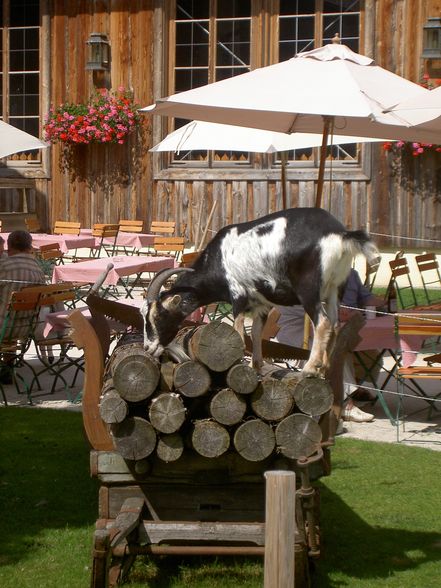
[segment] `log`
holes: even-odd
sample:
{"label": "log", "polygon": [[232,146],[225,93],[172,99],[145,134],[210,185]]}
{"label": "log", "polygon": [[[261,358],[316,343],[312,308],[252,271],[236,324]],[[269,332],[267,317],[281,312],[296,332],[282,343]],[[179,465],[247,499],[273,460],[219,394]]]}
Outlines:
{"label": "log", "polygon": [[173,384],[176,390],[185,396],[191,398],[201,396],[207,393],[211,385],[211,379],[210,374],[205,366],[198,361],[190,360],[175,365],[173,377]]}
{"label": "log", "polygon": [[184,404],[181,398],[178,394],[167,392],[160,394],[152,400],[149,409],[149,419],[154,428],[162,433],[173,433],[179,430],[183,423],[184,423],[186,411]]}
{"label": "log", "polygon": [[184,443],[182,437],[179,433],[173,433],[166,435],[161,435],[158,441],[156,449],[156,453],[159,459],[167,463],[178,460],[182,456],[184,449]]}
{"label": "log", "polygon": [[251,366],[241,363],[232,366],[227,372],[226,381],[229,388],[240,394],[250,394],[255,391],[259,383],[259,377],[256,371]]}
{"label": "log", "polygon": [[244,417],[247,407],[246,401],[239,395],[230,388],[225,388],[214,394],[209,405],[210,414],[216,421],[224,425],[231,425],[239,423]]}
{"label": "log", "polygon": [[145,400],[151,396],[155,390],[159,382],[160,373],[158,361],[146,352],[140,343],[134,343],[116,348],[110,360],[110,372],[112,376],[114,387],[123,399],[132,402],[139,402]]}
{"label": "log", "polygon": [[230,443],[230,439],[229,434],[226,428],[220,424],[216,422],[208,420],[201,420],[195,422],[191,440],[194,450],[204,457],[211,458],[219,457],[228,450]]}
{"label": "log", "polygon": [[306,458],[312,455],[320,448],[320,444],[322,437],[321,429],[317,422],[311,417],[300,413],[296,414],[292,414],[281,421],[277,426],[275,432],[277,448],[282,454],[291,459],[295,459]]}
{"label": "log", "polygon": [[121,455],[124,459],[133,460],[140,460],[148,456],[154,451],[156,443],[156,432],[152,425],[146,420],[140,417],[128,417],[122,422],[111,426],[111,432],[115,448]]}
{"label": "log", "polygon": [[334,401],[333,391],[329,383],[324,379],[317,377],[309,377],[301,380],[296,386],[293,391],[296,406],[304,413],[311,416],[318,416],[326,413],[331,409]]}
{"label": "log", "polygon": [[271,455],[275,447],[275,436],[273,430],[270,425],[259,419],[254,419],[245,422],[240,425],[235,432],[233,439],[234,447],[239,454],[247,460],[255,462],[264,460]]}
{"label": "log", "polygon": [[185,352],[194,360],[200,361],[211,370],[215,372],[220,372],[225,371],[243,358],[244,354],[244,344],[238,332],[231,326],[224,322],[218,321],[212,321],[210,323],[187,329],[182,329],[173,341],[182,346]]}
{"label": "log", "polygon": [[108,424],[121,423],[126,417],[128,413],[128,406],[126,401],[119,395],[117,391],[113,389],[108,389],[100,399],[99,408],[100,415],[103,421]]}
{"label": "log", "polygon": [[288,415],[292,410],[294,403],[293,396],[290,390],[289,382],[269,377],[265,377],[252,395],[250,401],[252,409],[257,416],[267,421],[279,421]]}

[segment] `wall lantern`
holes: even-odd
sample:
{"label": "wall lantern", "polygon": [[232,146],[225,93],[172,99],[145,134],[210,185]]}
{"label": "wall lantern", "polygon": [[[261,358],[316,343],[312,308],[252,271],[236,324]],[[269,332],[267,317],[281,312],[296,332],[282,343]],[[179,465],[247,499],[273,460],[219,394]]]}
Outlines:
{"label": "wall lantern", "polygon": [[92,33],[86,43],[88,47],[86,70],[105,71],[109,69],[110,63],[110,45],[106,35],[101,33]]}
{"label": "wall lantern", "polygon": [[423,28],[423,51],[422,55],[423,59],[441,59],[441,17],[429,17],[427,22]]}

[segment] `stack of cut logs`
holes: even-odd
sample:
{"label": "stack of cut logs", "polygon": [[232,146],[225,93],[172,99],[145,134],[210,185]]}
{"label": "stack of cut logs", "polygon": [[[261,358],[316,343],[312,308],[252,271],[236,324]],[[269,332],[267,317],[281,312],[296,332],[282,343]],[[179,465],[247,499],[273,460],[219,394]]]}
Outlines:
{"label": "stack of cut logs", "polygon": [[229,450],[236,452],[248,461],[261,461],[278,452],[291,459],[310,457],[320,447],[321,431],[317,421],[319,416],[330,410],[333,400],[332,390],[327,381],[317,378],[302,379],[299,373],[267,363],[266,373],[261,378],[245,359],[242,338],[229,324],[216,321],[205,325],[183,328],[178,334],[171,347],[180,351],[178,361],[165,352],[159,361],[143,350],[142,335],[127,335],[115,349],[107,363],[100,403],[100,416],[109,426],[116,450],[126,459],[138,461],[155,454],[164,462],[179,460],[184,451],[193,451],[207,458],[216,458]]}

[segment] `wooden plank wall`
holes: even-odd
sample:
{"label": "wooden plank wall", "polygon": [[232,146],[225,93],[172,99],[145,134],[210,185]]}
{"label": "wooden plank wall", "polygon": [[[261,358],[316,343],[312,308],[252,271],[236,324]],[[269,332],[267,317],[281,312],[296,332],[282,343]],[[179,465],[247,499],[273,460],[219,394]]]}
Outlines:
{"label": "wooden plank wall", "polygon": [[[280,180],[227,179],[224,172],[220,181],[196,179],[182,174],[175,181],[163,174],[160,179],[153,179],[152,156],[146,152],[152,144],[150,121],[146,120],[144,143],[140,144],[132,140],[127,146],[89,146],[79,148],[74,173],[59,170],[60,149],[55,145],[51,150],[51,180],[47,188],[43,180],[36,180],[37,191],[48,192],[50,224],[56,219],[80,220],[84,227],[96,222],[116,222],[120,218],[144,218],[148,227],[150,220],[176,220],[189,240],[194,241],[203,234],[212,205],[218,202],[210,229],[215,231],[229,223],[251,219],[282,208]],[[84,70],[86,41],[92,31],[108,33],[112,52],[111,85],[114,89],[121,85],[133,89],[137,103],[144,105],[152,103],[153,46],[155,31],[152,26],[153,16],[154,0],[53,0],[51,19],[51,102],[85,101],[93,88],[92,74]],[[422,238],[441,239],[441,182],[440,177],[441,155],[430,162],[419,161],[415,165],[415,179],[409,180],[399,174],[391,175],[390,157],[377,145],[372,147],[371,181],[333,181],[331,197],[326,184],[323,205],[349,226],[354,228],[365,227],[373,232]],[[417,82],[424,72],[421,58],[423,26],[429,16],[438,16],[441,11],[441,0],[365,0],[366,10],[374,14],[374,39],[365,44],[378,64]],[[314,181],[302,180],[290,173],[288,177],[287,198],[288,206],[314,206]],[[411,242],[379,238],[385,245],[397,246]],[[411,244],[429,247],[434,243],[416,241]],[[428,174],[437,181],[420,181]]]}
{"label": "wooden plank wall", "polygon": [[[379,242],[386,246],[425,249],[441,249],[441,154],[435,155],[428,154],[411,162],[407,157],[404,167],[393,172],[394,163],[393,158],[380,149],[374,151],[372,181],[369,189],[371,193],[370,231],[388,235],[388,237],[378,237]],[[375,58],[378,64],[416,82],[420,82],[425,69],[425,64],[422,59],[423,27],[429,17],[441,16],[441,0],[414,1],[410,0],[378,0],[375,4],[376,11]],[[406,238],[397,239],[396,234]]]}
{"label": "wooden plank wall", "polygon": [[[116,89],[121,86],[133,91],[136,102],[142,106],[152,103],[151,75],[152,11],[152,0],[54,0],[51,18],[52,41],[51,46],[51,102],[56,105],[65,101],[85,102],[94,90],[94,86],[106,86]],[[114,222],[122,218],[146,218],[148,205],[151,195],[151,180],[148,150],[150,133],[149,120],[145,119],[143,136],[133,137],[125,145],[84,145],[75,147],[72,170],[60,170],[60,146],[52,146],[51,163],[52,175],[48,194],[50,225],[57,219],[78,220],[87,228],[95,222]],[[111,75],[103,81],[98,79],[95,73],[85,70],[87,38],[91,32],[107,33],[111,46]]]}

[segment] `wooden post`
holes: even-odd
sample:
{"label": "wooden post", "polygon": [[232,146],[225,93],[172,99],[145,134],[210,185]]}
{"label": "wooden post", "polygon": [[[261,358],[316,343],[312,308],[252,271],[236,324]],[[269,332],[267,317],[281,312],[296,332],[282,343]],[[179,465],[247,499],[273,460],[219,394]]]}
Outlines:
{"label": "wooden post", "polygon": [[295,506],[296,478],[294,472],[284,471],[265,471],[266,485],[265,543],[264,570],[264,588],[293,588],[295,579],[294,573],[295,527]]}

